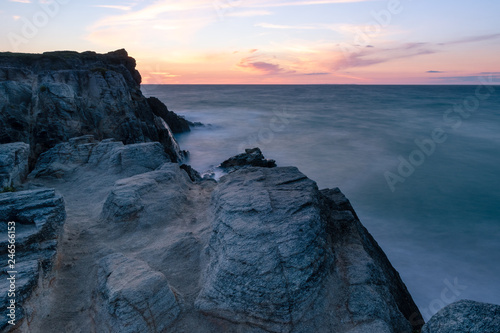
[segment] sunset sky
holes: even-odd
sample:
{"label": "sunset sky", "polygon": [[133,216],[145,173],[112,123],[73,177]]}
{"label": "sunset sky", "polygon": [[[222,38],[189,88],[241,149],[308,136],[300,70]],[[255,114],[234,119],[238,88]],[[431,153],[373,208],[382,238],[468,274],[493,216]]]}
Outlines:
{"label": "sunset sky", "polygon": [[144,83],[202,84],[316,84],[475,84],[481,75],[500,83],[500,1],[496,0],[257,0],[134,0],[130,1],[64,0],[1,0],[0,23],[2,34],[0,41],[0,51],[36,53],[55,50],[96,51],[100,53],[125,48],[137,61]]}

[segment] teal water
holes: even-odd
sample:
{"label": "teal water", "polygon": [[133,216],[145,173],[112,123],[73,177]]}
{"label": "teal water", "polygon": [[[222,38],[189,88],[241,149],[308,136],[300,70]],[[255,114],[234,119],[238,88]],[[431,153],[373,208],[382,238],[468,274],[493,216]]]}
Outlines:
{"label": "teal water", "polygon": [[320,188],[339,187],[350,200],[363,223],[374,236],[399,272],[426,319],[442,307],[460,298],[500,304],[500,87],[462,86],[435,86],[275,85],[146,85],[142,87],[145,96],[157,96],[172,110],[192,121],[198,121],[208,125],[177,136],[181,148],[190,151],[189,164],[201,172],[212,169],[222,161],[250,147],[259,146],[266,157],[275,159],[279,166],[294,165],[317,183]]}

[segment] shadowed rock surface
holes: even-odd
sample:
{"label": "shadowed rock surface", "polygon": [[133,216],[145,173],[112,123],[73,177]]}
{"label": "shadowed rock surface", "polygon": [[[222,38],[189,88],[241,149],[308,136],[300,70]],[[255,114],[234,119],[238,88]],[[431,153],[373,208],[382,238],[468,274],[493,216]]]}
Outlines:
{"label": "shadowed rock surface", "polygon": [[[0,125],[3,130],[0,135],[0,144],[20,141],[31,144],[30,161],[32,168],[39,155],[57,144],[81,135],[92,135],[99,139],[113,138],[127,144],[151,141],[159,141],[172,161],[178,161],[184,157],[184,153],[180,151],[169,127],[169,122],[179,131],[188,130],[183,119],[169,111],[165,114],[153,111],[148,101],[142,94],[140,88],[141,76],[135,68],[136,62],[123,49],[105,54],[90,52],[77,53],[68,51],[39,54],[26,54],[0,53]],[[162,103],[158,100],[153,103],[155,110],[162,109]]]}
{"label": "shadowed rock surface", "polygon": [[500,306],[491,304],[477,302],[469,300],[462,300],[451,304],[442,309],[437,313],[426,323],[422,329],[422,333],[496,333],[500,332]]}
{"label": "shadowed rock surface", "polygon": [[226,171],[230,172],[239,169],[246,167],[254,166],[271,168],[277,166],[274,160],[264,158],[263,154],[259,148],[254,148],[252,149],[245,149],[245,153],[240,154],[232,157],[221,163],[220,167]]}
{"label": "shadowed rock surface", "polygon": [[22,142],[13,143],[0,145],[0,191],[4,188],[8,187],[12,188],[20,185],[25,179],[29,172],[28,165],[29,145]]}

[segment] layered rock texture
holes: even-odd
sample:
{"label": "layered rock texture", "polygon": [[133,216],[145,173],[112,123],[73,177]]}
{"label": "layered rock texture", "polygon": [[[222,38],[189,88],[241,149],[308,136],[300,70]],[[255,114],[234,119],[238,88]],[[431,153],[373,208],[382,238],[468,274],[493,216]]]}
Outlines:
{"label": "layered rock texture", "polygon": [[[0,124],[6,128],[1,135],[0,156],[0,179],[7,192],[0,194],[1,252],[6,256],[8,221],[16,221],[16,265],[19,272],[16,325],[9,325],[6,316],[0,318],[0,329],[4,332],[99,332],[296,333],[319,332],[362,333],[415,333],[423,326],[422,317],[400,277],[374,239],[362,225],[350,203],[338,188],[319,190],[315,183],[294,167],[276,167],[275,161],[265,159],[260,149],[254,148],[221,163],[226,173],[219,181],[203,178],[191,166],[178,163],[184,157],[171,133],[189,130],[190,123],[170,112],[158,99],[144,99],[139,89],[140,76],[135,69],[135,61],[122,50],[106,54],[61,52],[38,55],[0,54]],[[472,310],[472,323],[493,310],[468,303],[465,308],[452,308],[455,315]],[[453,315],[447,314],[444,319],[437,317],[427,325],[429,333]],[[8,283],[3,276],[0,286],[1,302],[5,308]]]}
{"label": "layered rock texture", "polygon": [[173,125],[177,132],[189,130],[189,126],[185,120],[168,111],[166,107],[158,100],[148,100],[142,94],[140,88],[141,76],[135,68],[136,62],[123,49],[105,54],[97,54],[93,52],[80,53],[67,51],[38,54],[22,54],[0,53],[0,139],[0,143],[23,142],[30,144],[30,162],[32,167],[40,154],[59,143],[67,141],[71,138],[84,135],[92,135],[99,139],[113,138],[127,144],[151,141],[161,142],[173,162],[182,159],[183,155],[173,137],[169,125]]}

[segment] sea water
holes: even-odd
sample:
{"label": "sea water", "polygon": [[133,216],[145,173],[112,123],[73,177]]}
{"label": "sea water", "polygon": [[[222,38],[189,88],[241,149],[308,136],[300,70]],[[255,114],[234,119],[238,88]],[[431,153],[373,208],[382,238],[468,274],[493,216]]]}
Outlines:
{"label": "sea water", "polygon": [[322,188],[339,187],[351,202],[362,222],[373,235],[403,279],[426,320],[439,309],[460,298],[500,304],[500,86],[483,86],[479,83],[475,86],[371,86],[349,85],[146,85],[141,88],[145,95],[158,97],[172,110],[192,121],[205,124],[177,137],[181,148],[190,151],[188,163],[201,172],[211,170],[230,156],[243,152],[244,148],[260,147],[266,157],[277,160],[278,166],[296,166]]}

